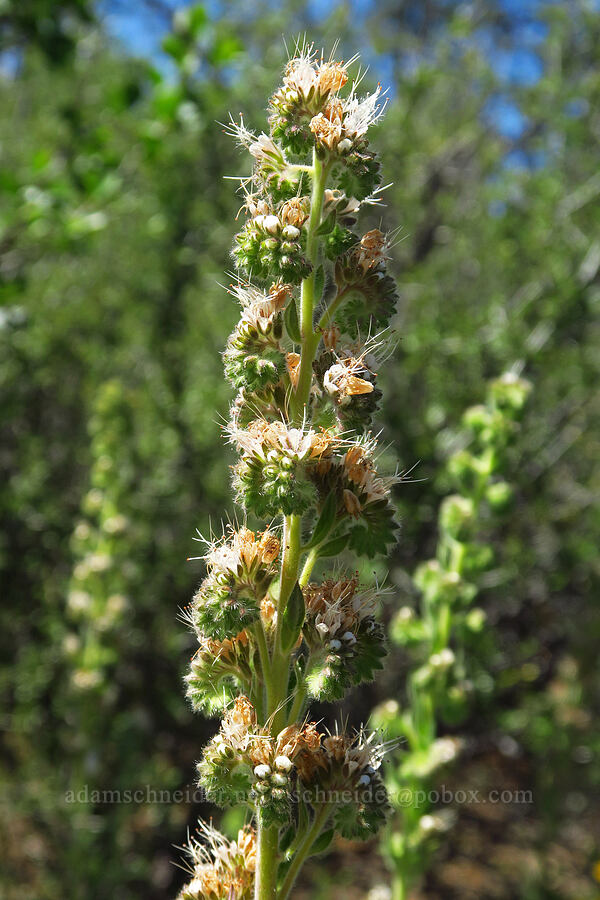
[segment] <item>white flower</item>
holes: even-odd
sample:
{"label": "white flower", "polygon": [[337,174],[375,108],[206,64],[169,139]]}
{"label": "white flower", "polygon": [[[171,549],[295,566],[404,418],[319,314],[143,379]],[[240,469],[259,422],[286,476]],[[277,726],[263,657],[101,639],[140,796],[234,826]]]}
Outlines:
{"label": "white flower", "polygon": [[248,147],[249,151],[254,158],[260,162],[266,159],[270,161],[276,162],[283,167],[285,164],[285,159],[282,151],[267,134],[261,133]]}
{"label": "white flower", "polygon": [[436,669],[446,669],[453,665],[455,658],[453,651],[449,648],[444,648],[438,653],[436,653],[431,656],[429,661],[431,666]]}
{"label": "white flower", "polygon": [[443,764],[451,762],[456,758],[460,749],[460,744],[459,739],[447,738],[440,738],[434,741],[431,748],[432,755],[439,764]]}
{"label": "white flower", "polygon": [[392,900],[392,896],[390,888],[385,885],[378,885],[372,888],[367,896],[367,900]]}
{"label": "white flower", "polygon": [[369,127],[376,122],[383,116],[387,102],[387,98],[381,103],[380,98],[382,94],[381,84],[374,92],[359,100],[353,92],[344,102],[344,113],[343,124],[344,134],[353,141],[365,135]]}
{"label": "white flower", "polygon": [[305,96],[309,93],[316,81],[316,72],[308,60],[303,58],[291,61],[288,75],[284,78],[288,87]]}
{"label": "white flower", "polygon": [[341,395],[345,397],[349,397],[371,393],[374,389],[374,384],[358,376],[359,372],[364,374],[365,367],[362,361],[353,358],[349,358],[340,361],[329,368],[325,374],[323,384],[326,391],[331,395]]}
{"label": "white flower", "polygon": [[273,315],[283,309],[292,292],[292,287],[279,281],[272,284],[267,293],[251,284],[244,284],[240,283],[230,288],[229,293],[237,299],[243,309],[243,317],[247,318],[258,317],[266,320]]}
{"label": "white flower", "polygon": [[440,833],[447,831],[451,826],[453,822],[454,816],[452,811],[442,811],[434,815],[428,814],[421,817],[419,821],[419,830],[425,835]]}
{"label": "white flower", "polygon": [[102,553],[95,553],[87,557],[87,562],[91,571],[98,572],[106,571],[111,565],[111,558],[108,554]]}
{"label": "white flower", "polygon": [[68,597],[68,607],[74,612],[78,612],[86,610],[91,606],[92,598],[88,592],[80,590],[72,590]]}
{"label": "white flower", "polygon": [[123,532],[126,528],[128,524],[127,518],[121,514],[117,514],[106,519],[103,523],[103,529],[110,534],[117,534]]}
{"label": "white flower", "polygon": [[257,535],[245,526],[236,530],[230,527],[229,533],[219,540],[211,541],[201,537],[195,539],[202,541],[207,544],[208,550],[202,558],[206,561],[207,568],[214,573],[229,574],[227,573],[240,574],[244,569],[250,571],[256,563],[263,565],[269,565],[279,556],[279,541],[273,532],[268,529]]}
{"label": "white flower", "polygon": [[282,449],[290,451],[298,460],[302,460],[310,453],[312,445],[312,440],[314,433],[312,430],[305,431],[302,429],[292,428],[287,430],[286,436],[282,439]]}

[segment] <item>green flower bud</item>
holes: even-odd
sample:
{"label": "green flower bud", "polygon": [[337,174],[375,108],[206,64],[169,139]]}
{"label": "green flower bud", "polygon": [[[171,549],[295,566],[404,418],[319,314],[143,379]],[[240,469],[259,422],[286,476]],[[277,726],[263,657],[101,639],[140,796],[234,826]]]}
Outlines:
{"label": "green flower bud", "polygon": [[481,632],[485,625],[487,616],[484,610],[479,608],[476,608],[469,611],[465,617],[465,625],[468,630],[474,633],[478,633]]}
{"label": "green flower bud", "polygon": [[492,509],[500,512],[505,510],[512,502],[514,495],[514,491],[510,484],[504,481],[500,481],[492,484],[486,489],[486,498]]}
{"label": "green flower bud", "polygon": [[371,714],[371,723],[373,727],[380,730],[386,734],[395,734],[399,736],[400,733],[397,728],[401,714],[401,709],[397,700],[393,699],[389,699],[378,705]]}
{"label": "green flower bud", "polygon": [[303,255],[302,244],[305,235],[298,230],[299,238],[290,241],[289,236],[284,237],[282,224],[277,216],[273,215],[255,217],[248,221],[241,232],[236,236],[233,255],[237,265],[246,271],[248,275],[266,279],[282,278],[285,282],[298,283],[310,273],[311,267]]}
{"label": "green flower bud", "polygon": [[489,545],[472,542],[464,545],[464,553],[462,558],[461,571],[466,577],[478,575],[489,568],[493,562],[494,557],[493,548]]}
{"label": "green flower bud", "polygon": [[481,404],[468,408],[463,415],[463,424],[468,428],[472,430],[476,433],[479,433],[490,426],[492,422],[492,414],[486,406]]}
{"label": "green flower bud", "polygon": [[448,461],[448,472],[466,494],[475,493],[483,480],[489,477],[493,469],[493,456],[488,453],[481,457],[476,456],[466,450],[461,450],[454,454]]}
{"label": "green flower bud", "polygon": [[390,624],[390,637],[395,645],[408,647],[417,645],[423,642],[427,636],[427,630],[423,620],[415,617],[413,610],[407,607],[402,607],[394,616]]}
{"label": "green flower bud", "polygon": [[316,497],[314,485],[307,479],[304,462],[294,462],[284,455],[274,457],[269,465],[255,459],[242,459],[234,469],[234,486],[237,498],[247,509],[252,511],[261,518],[271,518],[281,513],[287,515],[304,513],[314,502]]}
{"label": "green flower bud", "polygon": [[463,685],[455,684],[457,685],[451,685],[446,693],[441,699],[441,711],[444,721],[448,724],[456,725],[463,720],[468,711],[469,705],[469,699],[468,694]]}
{"label": "green flower bud", "polygon": [[191,619],[198,632],[210,639],[220,641],[231,639],[258,620],[259,614],[257,599],[250,586],[238,583],[234,576],[230,575],[225,578],[226,584],[220,584],[221,579],[209,574],[192,599]]}
{"label": "green flower bud", "polygon": [[251,798],[252,776],[250,766],[238,755],[229,748],[222,749],[221,737],[217,735],[204,749],[201,759],[197,766],[199,778],[199,783],[206,793],[208,799],[220,806],[235,806],[244,801],[249,802]]}
{"label": "green flower bud", "polygon": [[186,695],[194,709],[210,717],[222,713],[240,691],[240,676],[242,672],[249,672],[249,652],[247,633],[242,632],[236,638],[219,642],[203,638],[199,648],[191,662],[191,672],[185,677]]}
{"label": "green flower bud", "polygon": [[423,592],[426,602],[433,605],[443,603],[453,605],[470,596],[469,586],[465,585],[458,573],[453,571],[449,572],[443,569],[438,560],[431,560],[417,567],[413,578],[415,585]]}
{"label": "green flower bud", "polygon": [[531,390],[531,384],[526,380],[520,378],[512,373],[507,373],[490,383],[489,390],[490,400],[494,407],[505,412],[515,414],[519,413],[523,407]]}
{"label": "green flower bud", "polygon": [[462,541],[468,537],[472,529],[475,517],[475,506],[473,501],[469,498],[458,495],[452,495],[445,498],[441,506],[439,517],[440,528],[453,538]]}

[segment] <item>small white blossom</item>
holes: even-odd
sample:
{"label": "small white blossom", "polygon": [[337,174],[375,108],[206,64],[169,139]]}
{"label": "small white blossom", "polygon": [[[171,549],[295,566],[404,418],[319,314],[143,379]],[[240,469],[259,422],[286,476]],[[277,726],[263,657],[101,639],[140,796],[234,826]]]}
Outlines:
{"label": "small white blossom", "polygon": [[344,133],[353,141],[365,135],[369,127],[375,123],[383,116],[387,102],[387,98],[381,103],[382,91],[381,85],[378,85],[375,91],[360,100],[355,96],[354,91],[344,102],[344,114],[343,121]]}

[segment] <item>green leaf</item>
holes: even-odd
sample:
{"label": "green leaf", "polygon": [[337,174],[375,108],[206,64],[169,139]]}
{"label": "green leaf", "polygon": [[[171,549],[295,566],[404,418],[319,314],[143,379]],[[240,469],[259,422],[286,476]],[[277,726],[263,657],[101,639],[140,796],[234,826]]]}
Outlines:
{"label": "green leaf", "polygon": [[297,581],[285,608],[282,621],[281,638],[282,649],[287,652],[293,648],[297,641],[305,618],[305,606],[303,594]]}
{"label": "green leaf", "polygon": [[322,546],[319,550],[319,558],[333,557],[336,556],[346,548],[349,538],[349,534],[345,534],[332,539]]}
{"label": "green leaf", "polygon": [[329,214],[325,220],[320,224],[315,233],[317,236],[321,236],[329,234],[333,229],[335,225],[336,221],[336,214],[334,210],[333,212]]}
{"label": "green leaf", "polygon": [[242,52],[243,46],[237,38],[231,35],[223,35],[218,38],[208,54],[209,61],[216,67],[228,63]]}
{"label": "green leaf", "polygon": [[332,828],[325,831],[315,840],[310,849],[310,855],[316,855],[324,852],[329,848],[334,836],[335,830]]}
{"label": "green leaf", "polygon": [[295,298],[291,298],[285,311],[284,322],[287,333],[292,340],[297,344],[301,343],[301,335]]}
{"label": "green leaf", "polygon": [[277,877],[279,884],[283,881],[289,870],[292,862],[292,857],[283,860],[279,865],[277,871]]}
{"label": "green leaf", "polygon": [[318,520],[313,533],[308,543],[302,548],[305,550],[311,549],[324,541],[332,529],[336,519],[338,506],[336,492],[332,490],[328,495],[324,503]]}
{"label": "green leaf", "polygon": [[208,22],[208,15],[203,5],[199,4],[191,7],[187,10],[189,18],[188,26],[191,33],[196,37],[202,29],[203,30]]}
{"label": "green leaf", "polygon": [[296,829],[292,826],[284,831],[280,839],[279,844],[279,849],[282,854],[286,852],[290,845],[296,833]]}
{"label": "green leaf", "polygon": [[387,499],[382,499],[368,504],[362,509],[360,521],[351,530],[350,547],[361,555],[367,555],[370,559],[379,554],[385,555],[389,552],[388,548],[397,543],[397,532],[399,527],[394,517],[394,509]]}
{"label": "green leaf", "polygon": [[310,823],[307,809],[306,805],[302,800],[298,805],[298,830],[302,831],[306,830]]}
{"label": "green leaf", "polygon": [[173,34],[169,34],[162,40],[162,49],[177,62],[181,62],[187,51],[186,44],[175,35]]}
{"label": "green leaf", "polygon": [[183,99],[183,95],[180,87],[164,84],[160,84],[154,92],[153,101],[154,108],[157,117],[161,119],[171,119],[175,116],[178,106]]}

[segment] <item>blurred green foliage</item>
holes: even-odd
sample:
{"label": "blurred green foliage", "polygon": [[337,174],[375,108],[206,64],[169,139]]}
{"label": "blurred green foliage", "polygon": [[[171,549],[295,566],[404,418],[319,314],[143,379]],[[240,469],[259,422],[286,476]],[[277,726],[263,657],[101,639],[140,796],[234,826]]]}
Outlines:
{"label": "blurred green foliage", "polygon": [[[0,691],[4,740],[0,754],[2,894],[10,899],[172,897],[179,879],[170,842],[179,842],[199,811],[192,803],[66,803],[66,791],[184,788],[210,726],[190,716],[180,684],[190,640],[176,617],[201,574],[192,557],[194,530],[225,518],[229,457],[218,427],[229,399],[219,357],[236,312],[217,282],[227,268],[232,219],[240,205],[226,176],[241,174],[239,156],[217,123],[242,110],[250,128],[259,121],[258,97],[267,95],[285,58],[282,40],[306,30],[328,49],[335,38],[383,67],[394,93],[376,142],[394,182],[372,224],[403,222],[394,256],[401,294],[395,361],[385,369],[385,436],[416,480],[397,489],[403,534],[392,564],[393,612],[413,593],[408,573],[435,551],[438,504],[449,488],[442,463],[455,451],[461,410],[482,398],[485,381],[517,363],[535,387],[519,435],[514,508],[493,535],[497,562],[482,579],[480,600],[490,625],[472,652],[474,703],[466,725],[471,752],[457,776],[465,788],[477,764],[495,788],[507,775],[535,791],[533,808],[503,811],[503,857],[494,825],[479,821],[478,848],[454,844],[440,855],[423,890],[428,897],[596,897],[592,874],[600,843],[591,799],[600,779],[600,741],[592,710],[598,701],[598,542],[600,232],[598,154],[600,16],[584,1],[539,8],[546,29],[535,49],[544,68],[534,83],[499,82],[482,37],[505,50],[517,39],[502,4],[430,4],[424,19],[417,3],[380,3],[363,24],[350,2],[316,18],[302,1],[280,5],[223,3],[218,21],[198,6],[177,13],[164,47],[169,67],[131,58],[94,18],[94,8],[86,3],[1,3],[0,151],[0,494],[2,587]],[[409,661],[399,653],[375,686],[353,698],[351,716],[365,719],[373,702],[391,695]],[[506,137],[491,113],[499,96],[516,104],[524,117],[520,133]],[[451,877],[451,865],[464,865],[459,889]],[[460,809],[456,834],[469,824],[469,811]]]}

